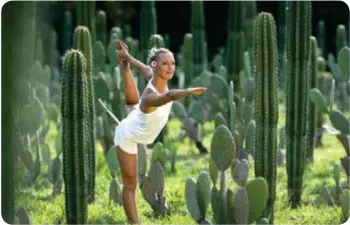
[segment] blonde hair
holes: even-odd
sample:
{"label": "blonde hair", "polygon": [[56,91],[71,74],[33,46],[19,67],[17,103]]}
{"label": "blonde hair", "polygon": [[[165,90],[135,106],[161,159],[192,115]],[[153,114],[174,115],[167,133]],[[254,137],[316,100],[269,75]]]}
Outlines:
{"label": "blonde hair", "polygon": [[155,61],[157,56],[162,53],[169,53],[173,54],[169,49],[163,48],[158,48],[154,47],[149,50],[148,57],[147,61],[148,65],[151,65],[152,61]]}

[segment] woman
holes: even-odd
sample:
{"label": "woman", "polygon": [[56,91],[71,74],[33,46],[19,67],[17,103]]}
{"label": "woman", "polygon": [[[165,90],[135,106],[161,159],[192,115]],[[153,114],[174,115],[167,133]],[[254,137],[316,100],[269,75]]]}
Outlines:
{"label": "woman", "polygon": [[[149,66],[145,65],[134,58],[129,54],[125,43],[117,41],[117,53],[123,73],[126,109],[128,115],[120,123],[115,129],[114,144],[116,148],[119,165],[121,169],[123,186],[122,197],[124,210],[128,219],[131,223],[139,223],[137,212],[135,196],[135,192],[137,185],[137,144],[152,144],[167,122],[171,110],[172,102],[190,95],[199,95],[205,93],[206,87],[173,90],[169,90],[166,83],[173,77],[175,70],[175,62],[173,54],[170,50],[163,48],[152,48],[149,54],[148,61]],[[149,81],[141,97],[140,98],[130,67],[130,63]]]}

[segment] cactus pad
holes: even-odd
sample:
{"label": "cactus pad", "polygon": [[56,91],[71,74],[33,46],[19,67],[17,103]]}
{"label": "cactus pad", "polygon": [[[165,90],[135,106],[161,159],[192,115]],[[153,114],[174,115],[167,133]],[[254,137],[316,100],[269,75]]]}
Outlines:
{"label": "cactus pad", "polygon": [[248,223],[249,207],[248,193],[244,187],[240,187],[237,191],[235,196],[233,206],[234,204],[234,214],[235,220],[237,224],[246,224]]}
{"label": "cactus pad", "polygon": [[199,174],[196,185],[196,189],[197,203],[198,204],[201,216],[201,219],[205,218],[207,213],[207,209],[211,198],[211,184],[210,180],[209,175],[206,171],[201,171]]}
{"label": "cactus pad", "polygon": [[343,80],[347,81],[349,79],[350,73],[350,69],[349,65],[350,59],[350,48],[346,46],[345,46],[339,51],[338,55],[338,59],[337,59],[341,72],[342,72]]}
{"label": "cactus pad", "polygon": [[316,88],[314,88],[310,90],[309,93],[310,100],[315,104],[319,112],[324,113],[328,111],[327,109],[327,105],[326,100],[322,93]]}
{"label": "cactus pad", "polygon": [[350,135],[350,123],[349,119],[346,118],[343,113],[338,110],[331,110],[329,114],[329,118],[333,126],[338,130],[344,134]]}
{"label": "cactus pad", "polygon": [[195,221],[199,221],[201,218],[200,210],[198,204],[197,205],[196,188],[196,184],[194,180],[190,178],[189,177],[186,181],[185,188],[185,192],[186,202],[187,208],[191,215]]}
{"label": "cactus pad", "polygon": [[350,191],[348,189],[344,189],[342,192],[340,200],[341,204],[342,211],[343,211],[344,218],[346,221],[350,217],[349,213],[350,215],[350,208],[349,210],[350,202]]}
{"label": "cactus pad", "polygon": [[249,172],[249,164],[246,158],[241,160],[235,159],[235,163],[232,165],[231,170],[232,177],[235,182],[240,186],[244,186],[246,183],[248,178]]}
{"label": "cactus pad", "polygon": [[232,162],[236,155],[236,148],[235,143],[233,137],[231,133],[227,127],[223,125],[219,125],[221,126],[217,127],[213,135],[211,145],[211,150],[210,155],[214,162],[216,166],[220,171],[224,171],[229,168],[232,163]]}
{"label": "cactus pad", "polygon": [[266,182],[264,178],[260,177],[254,179],[249,181],[246,185],[246,189],[248,194],[249,204],[249,217],[248,222],[249,224],[259,219],[263,210],[265,209],[267,203],[268,195],[268,187]]}

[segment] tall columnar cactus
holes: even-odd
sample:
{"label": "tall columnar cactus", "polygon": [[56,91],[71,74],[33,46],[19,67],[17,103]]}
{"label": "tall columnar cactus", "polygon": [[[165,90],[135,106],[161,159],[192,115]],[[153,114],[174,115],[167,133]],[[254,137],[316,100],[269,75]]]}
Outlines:
{"label": "tall columnar cactus", "polygon": [[[15,128],[15,109],[19,109],[21,105],[19,100],[30,96],[28,87],[27,85],[28,92],[27,96],[23,96],[19,91],[19,84],[24,83],[27,79],[26,72],[34,58],[30,58],[34,52],[31,46],[23,41],[15,41],[20,35],[23,40],[27,41],[33,37],[35,30],[28,28],[28,19],[33,19],[35,10],[31,10],[34,2],[11,1],[4,5],[2,9],[2,19],[3,23],[2,30],[2,52],[12,53],[2,58],[2,65],[3,81],[7,85],[2,85],[2,89],[12,98],[12,101],[4,101],[2,110],[3,124],[7,128],[3,129],[2,138],[4,140],[1,145],[1,195],[1,215],[5,222],[11,224],[15,223],[14,219],[15,209],[16,183],[19,175],[19,171],[15,171],[16,159],[20,150],[19,146],[19,136]],[[21,62],[20,66],[17,64]],[[31,48],[33,52],[30,52]]]}
{"label": "tall columnar cactus", "polygon": [[285,31],[285,13],[286,1],[278,1],[277,22],[278,20],[277,26],[278,24],[278,32],[277,36],[278,42],[279,64],[278,72],[279,82],[279,87],[283,90],[287,89],[286,88],[286,76],[285,69],[286,65],[285,64]]}
{"label": "tall columnar cactus", "polygon": [[192,52],[193,54],[193,75],[195,76],[199,76],[206,68],[206,64],[207,62],[205,45],[206,39],[205,34],[205,30],[204,7],[204,2],[202,1],[192,1],[191,4],[191,27],[193,38]]}
{"label": "tall columnar cactus", "polygon": [[103,10],[99,10],[97,13],[96,22],[96,41],[100,41],[103,45],[103,46],[107,46],[107,21],[106,14]]}
{"label": "tall columnar cactus", "polygon": [[[246,49],[249,53],[249,57],[252,59],[254,58],[252,54],[253,54],[253,33],[254,21],[257,15],[257,10],[256,1],[246,1],[245,4],[245,18],[244,23],[246,42]],[[253,64],[253,62],[251,62],[250,65],[251,67]]]}
{"label": "tall columnar cactus", "polygon": [[113,73],[114,68],[116,67],[118,62],[118,58],[116,52],[116,41],[122,40],[121,34],[116,31],[118,30],[114,29],[111,29],[111,31],[108,45],[107,49],[107,53],[109,64],[110,66],[108,71],[109,73]]}
{"label": "tall columnar cactus", "polygon": [[78,1],[76,2],[77,16],[77,24],[79,25],[88,27],[89,30],[91,34],[91,39],[92,43],[94,43],[96,39],[96,24],[95,20],[96,8],[96,2],[94,1]]}
{"label": "tall columnar cactus", "polygon": [[94,43],[92,47],[93,59],[93,77],[97,77],[97,76],[100,71],[104,71],[105,67],[106,59],[106,52],[105,47],[102,43],[101,41],[98,41]]}
{"label": "tall columnar cactus", "polygon": [[72,36],[73,28],[72,19],[72,15],[70,11],[68,10],[67,9],[64,13],[63,31],[62,33],[63,35],[63,39],[62,37],[63,43],[63,52],[65,52],[72,47]]}
{"label": "tall columnar cactus", "polygon": [[276,24],[273,16],[269,13],[261,12],[255,21],[254,31],[255,35],[254,50],[256,68],[255,77],[256,81],[255,98],[255,114],[256,128],[255,151],[255,176],[259,177],[260,176],[265,178],[269,187],[269,196],[265,216],[269,215],[270,219],[270,223],[273,223],[273,212],[276,193],[277,147],[277,134],[278,112],[278,98],[277,94],[278,90],[278,79],[277,75],[278,63],[278,59],[276,29]]}
{"label": "tall columnar cactus", "polygon": [[228,75],[228,83],[231,79],[234,83],[235,90],[238,94],[240,91],[240,87],[239,76],[240,72],[243,67],[243,54],[245,50],[245,45],[244,22],[245,11],[244,2],[238,1],[229,1],[229,8],[228,12],[229,16],[228,23],[228,37],[226,45],[226,49],[225,58],[226,60],[225,65],[227,69]]}
{"label": "tall columnar cactus", "polygon": [[[185,80],[184,84],[185,86],[189,86],[194,78],[193,55],[193,37],[192,33],[186,33],[184,37],[184,66]],[[185,107],[187,108],[189,107],[191,98],[185,98],[184,101]]]}
{"label": "tall columnar cactus", "polygon": [[90,134],[89,119],[88,83],[86,73],[86,65],[84,55],[78,50],[69,50],[65,56],[64,61],[62,84],[62,101],[61,105],[62,123],[62,129],[63,176],[65,187],[65,191],[66,219],[68,224],[85,224],[87,221],[87,177],[86,150],[89,145],[88,138]]}
{"label": "tall columnar cactus", "polygon": [[42,39],[37,39],[35,49],[36,47],[35,54],[35,61],[39,61],[40,63],[44,63],[44,56],[43,41]]}
{"label": "tall columnar cactus", "polygon": [[148,46],[150,38],[152,35],[157,33],[157,17],[155,7],[155,1],[151,0],[153,1],[142,1],[141,4],[141,11],[140,20],[141,24],[140,29],[140,46],[142,54],[142,61],[144,61],[145,62],[147,58],[147,54]]}
{"label": "tall columnar cactus", "polygon": [[123,33],[126,35],[123,37],[128,38],[126,37],[131,37],[132,35],[132,29],[130,24],[125,24],[123,27]]}
{"label": "tall columnar cactus", "polygon": [[[306,156],[308,160],[313,161],[313,152],[315,144],[314,141],[316,126],[316,118],[317,112],[315,107],[314,104],[311,104],[311,100],[309,98],[309,107],[307,113],[308,120],[307,118],[308,125],[307,128],[306,150]],[[310,77],[308,85],[308,90],[313,89],[311,88],[316,88],[317,82],[317,71],[316,67],[317,63],[317,42],[315,37],[310,37]]]}
{"label": "tall columnar cactus", "polygon": [[307,133],[306,125],[307,125],[308,92],[309,64],[309,46],[311,30],[311,1],[295,2],[287,2],[286,13],[287,22],[286,39],[287,63],[287,81],[286,104],[286,152],[288,182],[288,190],[289,198],[292,208],[296,208],[301,202],[302,187],[305,161],[305,140]]}
{"label": "tall columnar cactus", "polygon": [[338,53],[344,46],[348,46],[348,42],[346,28],[343,24],[341,24],[337,26],[336,35],[336,52]]}
{"label": "tall columnar cactus", "polygon": [[[53,29],[50,30],[50,35],[48,41],[48,51],[47,55],[49,56],[47,64],[49,64],[54,70],[53,72],[59,68],[60,64],[60,54],[57,49],[57,45],[58,39],[57,32]],[[59,76],[58,72],[57,74],[54,73],[55,80],[59,80]]]}
{"label": "tall columnar cactus", "polygon": [[95,123],[94,125],[95,117],[95,110],[94,95],[92,75],[93,70],[92,61],[92,51],[90,34],[88,28],[84,26],[79,26],[75,29],[74,36],[73,47],[81,51],[85,59],[86,65],[86,71],[85,75],[87,80],[87,101],[88,119],[87,121],[89,129],[89,132],[87,137],[88,145],[86,149],[84,149],[87,157],[88,175],[87,173],[88,191],[88,199],[89,203],[94,201],[95,177],[95,141]]}
{"label": "tall columnar cactus", "polygon": [[349,64],[350,56],[350,48],[346,46],[343,46],[338,53],[337,57],[338,67],[339,68],[338,73],[339,75],[337,81],[339,89],[340,94],[339,92],[338,108],[343,111],[349,111],[350,109],[350,96],[349,92],[350,74]]}
{"label": "tall columnar cactus", "polygon": [[165,47],[164,38],[159,34],[155,34],[151,35],[151,36],[149,40],[148,46],[148,50],[149,50],[154,47],[158,48],[162,48]]}
{"label": "tall columnar cactus", "polygon": [[318,46],[320,53],[319,55],[322,57],[324,57],[326,52],[325,45],[325,22],[323,20],[319,20],[321,21],[318,21],[317,34],[317,40]]}
{"label": "tall columnar cactus", "polygon": [[185,85],[187,86],[191,84],[193,77],[193,36],[191,33],[187,33],[184,37],[184,63],[185,81]]}

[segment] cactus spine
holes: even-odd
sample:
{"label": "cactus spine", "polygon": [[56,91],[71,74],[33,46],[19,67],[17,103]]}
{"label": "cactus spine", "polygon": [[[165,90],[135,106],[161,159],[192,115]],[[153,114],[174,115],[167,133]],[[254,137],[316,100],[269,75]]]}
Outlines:
{"label": "cactus spine", "polygon": [[[314,103],[313,105],[310,99],[309,100],[309,107],[307,112],[308,116],[307,114],[308,120],[307,118],[308,125],[307,130],[306,151],[306,158],[312,162],[313,161],[314,139],[316,127],[316,117],[317,113]],[[310,37],[310,77],[308,85],[308,90],[311,90],[312,88],[316,88],[317,82],[317,73],[316,69],[317,61],[317,42],[315,37]]]}
{"label": "cactus spine", "polygon": [[88,199],[89,203],[94,201],[95,179],[95,127],[94,123],[95,119],[95,112],[94,95],[92,77],[92,51],[90,34],[88,28],[83,26],[78,26],[75,30],[73,43],[73,47],[81,51],[85,57],[86,67],[87,91],[88,117],[87,121],[89,129],[89,133],[87,137],[88,145],[86,149],[83,149],[86,151],[88,171],[87,177],[88,187]]}
{"label": "cactus spine", "polygon": [[191,22],[193,38],[193,47],[192,45],[193,52],[192,50],[193,56],[193,75],[195,76],[199,76],[206,68],[206,64],[207,60],[206,55],[206,48],[205,50],[206,45],[205,30],[204,9],[204,5],[203,1],[192,1],[191,4],[192,15]]}
{"label": "cactus spine", "polygon": [[278,87],[278,79],[277,75],[278,61],[278,56],[276,34],[276,24],[273,16],[269,13],[261,12],[255,21],[254,31],[255,35],[254,48],[256,69],[255,110],[256,132],[255,151],[255,177],[264,177],[268,184],[269,196],[265,213],[270,216],[270,223],[273,223],[273,211],[276,194],[276,179],[277,147],[277,134],[278,112],[278,99],[277,95]]}
{"label": "cactus spine", "polygon": [[88,95],[88,83],[86,75],[86,67],[84,55],[78,50],[69,50],[64,58],[64,62],[62,86],[62,102],[61,107],[63,132],[62,132],[63,166],[63,174],[65,189],[66,218],[68,224],[85,224],[87,220],[87,214],[86,169],[86,153],[85,151],[88,147],[89,143],[87,139],[89,135],[89,126]]}
{"label": "cactus spine", "polygon": [[305,145],[307,117],[308,94],[307,87],[309,76],[308,68],[309,52],[309,45],[311,29],[311,1],[305,1],[303,2],[288,2],[286,9],[287,26],[286,35],[287,67],[287,81],[286,104],[286,154],[288,182],[289,201],[293,209],[301,204],[302,183],[304,171],[305,151]]}

